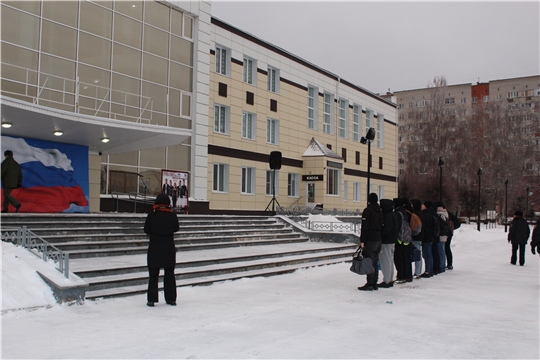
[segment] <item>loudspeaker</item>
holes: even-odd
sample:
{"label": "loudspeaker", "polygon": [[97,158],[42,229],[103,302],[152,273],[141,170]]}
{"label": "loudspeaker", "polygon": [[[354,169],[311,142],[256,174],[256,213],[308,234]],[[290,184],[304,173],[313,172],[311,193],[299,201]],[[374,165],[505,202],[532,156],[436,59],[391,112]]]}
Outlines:
{"label": "loudspeaker", "polygon": [[279,151],[272,151],[270,154],[269,161],[270,169],[274,169],[278,170],[281,168],[282,162],[282,153]]}

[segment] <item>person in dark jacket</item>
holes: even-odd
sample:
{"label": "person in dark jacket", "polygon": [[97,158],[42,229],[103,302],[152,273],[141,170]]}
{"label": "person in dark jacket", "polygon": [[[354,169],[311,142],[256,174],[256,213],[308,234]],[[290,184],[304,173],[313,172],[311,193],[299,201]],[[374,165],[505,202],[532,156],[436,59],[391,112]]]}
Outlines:
{"label": "person in dark jacket", "polygon": [[[422,274],[422,241],[424,232],[422,227],[420,233],[412,236],[414,249],[413,250],[413,259],[414,257],[414,251],[418,252],[419,255],[418,260],[414,261],[415,265],[414,276],[415,279],[420,279]],[[413,199],[410,201],[413,209],[413,213],[417,215],[423,223],[422,204],[421,200],[417,199]]]}
{"label": "person in dark jacket", "polygon": [[530,234],[530,230],[529,226],[527,222],[523,217],[523,213],[520,211],[516,211],[514,214],[514,218],[511,223],[508,236],[508,242],[512,243],[512,247],[511,264],[516,266],[517,256],[517,252],[519,248],[519,262],[522,267],[525,262],[525,248]]}
{"label": "person in dark jacket", "polygon": [[[404,243],[399,239],[397,239],[396,243],[394,260],[397,272],[395,284],[401,284],[407,282],[412,282],[413,280],[411,261],[411,248],[413,247],[412,243]],[[396,207],[395,211],[398,218],[398,227],[400,230],[404,222],[410,223],[411,215],[407,209],[413,210],[412,209],[407,198],[394,199],[394,204]]]}
{"label": "person in dark jacket", "polygon": [[534,254],[538,253],[540,256],[540,219],[538,219],[536,223],[532,234],[531,243],[531,252]]}
{"label": "person in dark jacket", "polygon": [[378,203],[378,197],[376,193],[370,193],[368,196],[368,205],[364,210],[362,214],[362,221],[360,237],[360,245],[362,249],[362,255],[366,258],[371,258],[375,268],[375,271],[371,274],[367,274],[367,283],[363,286],[357,288],[360,290],[367,291],[378,290],[378,270],[376,266],[382,243],[381,233],[383,221],[383,215],[380,207]]}
{"label": "person in dark jacket", "polygon": [[422,255],[424,259],[425,267],[425,272],[420,276],[423,278],[429,278],[433,276],[433,260],[432,249],[434,238],[433,232],[433,228],[436,224],[432,215],[435,215],[435,208],[432,207],[432,201],[425,201],[422,205],[423,222],[422,223],[422,231],[424,234],[422,238]]}
{"label": "person in dark jacket", "polygon": [[397,239],[398,229],[398,219],[393,210],[394,206],[393,201],[389,199],[381,199],[380,204],[384,218],[383,226],[381,232],[382,243],[381,247],[381,251],[379,259],[383,276],[383,281],[377,285],[380,288],[388,288],[393,286],[394,274],[394,256],[395,244]]}
{"label": "person in dark jacket", "polygon": [[175,306],[177,297],[175,276],[174,272],[176,261],[176,249],[174,241],[174,233],[179,230],[179,222],[176,214],[170,211],[170,200],[168,194],[159,194],[156,198],[153,212],[148,213],[144,227],[144,232],[149,235],[149,244],[147,256],[147,265],[149,272],[149,280],[147,298],[147,306],[153,306],[158,300],[158,281],[160,269],[164,268],[164,294],[166,303]]}
{"label": "person in dark jacket", "polygon": [[17,199],[11,195],[11,190],[19,188],[22,186],[23,176],[21,168],[19,164],[14,160],[13,156],[13,152],[10,150],[6,150],[4,153],[5,158],[1,165],[1,175],[2,187],[4,190],[4,197],[2,213],[7,213],[8,211],[9,204],[12,204],[15,208],[18,213],[21,207],[21,203]]}

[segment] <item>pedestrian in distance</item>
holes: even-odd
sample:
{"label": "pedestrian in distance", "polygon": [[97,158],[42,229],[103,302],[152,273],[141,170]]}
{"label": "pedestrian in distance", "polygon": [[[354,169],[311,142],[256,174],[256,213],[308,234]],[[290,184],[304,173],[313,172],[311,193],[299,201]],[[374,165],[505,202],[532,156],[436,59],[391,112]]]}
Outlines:
{"label": "pedestrian in distance", "polygon": [[362,221],[360,237],[360,246],[362,249],[362,254],[364,258],[371,258],[373,264],[376,270],[372,273],[367,275],[367,283],[363,286],[358,288],[359,290],[366,291],[378,290],[378,270],[376,267],[377,262],[381,248],[382,240],[381,233],[383,221],[383,215],[380,207],[378,203],[378,197],[376,193],[370,193],[368,196],[368,205],[364,210],[362,214]]}
{"label": "pedestrian in distance", "polygon": [[435,235],[435,226],[438,226],[434,219],[435,214],[435,210],[432,206],[432,201],[425,201],[422,205],[423,222],[422,227],[422,232],[424,232],[424,235],[422,239],[422,256],[424,259],[425,270],[421,277],[424,278],[431,278],[433,275],[433,257],[432,253],[433,243]]}
{"label": "pedestrian in distance", "polygon": [[450,233],[445,244],[446,266],[446,270],[453,270],[453,254],[451,250],[451,242],[453,238],[456,229],[458,229],[461,225],[461,219],[457,216],[458,212],[456,210],[456,214],[451,213],[453,212],[448,212],[449,217],[450,221],[449,223],[450,227]]}
{"label": "pedestrian in distance", "polygon": [[540,257],[540,219],[538,219],[534,227],[531,240],[531,250],[532,254],[534,254],[538,253]]}
{"label": "pedestrian in distance", "polygon": [[1,176],[2,186],[4,190],[4,196],[2,213],[8,213],[9,203],[15,208],[15,212],[20,212],[21,204],[15,197],[11,195],[11,190],[23,187],[22,186],[23,176],[21,168],[17,161],[13,157],[13,152],[7,149],[4,153],[5,158],[1,165]]}
{"label": "pedestrian in distance", "polygon": [[524,266],[525,260],[525,248],[530,234],[530,230],[529,226],[527,222],[523,217],[523,213],[521,211],[517,211],[514,213],[514,217],[510,225],[508,237],[508,242],[512,244],[511,264],[516,266],[517,260],[517,252],[519,248],[519,262],[521,266]]}
{"label": "pedestrian in distance", "polygon": [[[413,278],[411,262],[411,254],[413,246],[412,243],[412,234],[410,230],[410,221],[411,217],[410,210],[411,210],[408,198],[398,198],[394,200],[395,212],[398,217],[398,235],[396,243],[394,259],[397,274],[395,284],[402,284],[406,282],[412,282]],[[408,229],[408,231],[402,231],[402,229]],[[399,238],[403,236],[405,238]]]}
{"label": "pedestrian in distance", "polygon": [[384,217],[382,230],[381,231],[382,244],[379,259],[383,276],[383,281],[377,285],[380,288],[388,288],[393,286],[394,274],[394,256],[395,246],[397,239],[398,229],[399,225],[397,216],[394,211],[394,205],[392,200],[388,199],[381,199],[380,202],[381,209]]}
{"label": "pedestrian in distance", "polygon": [[[445,245],[447,241],[450,234],[450,227],[446,225],[446,233],[441,233],[439,237],[438,251],[439,257],[439,264],[438,268],[440,273],[445,272],[446,266],[446,256]],[[449,216],[445,206],[444,202],[440,201],[436,204],[438,205],[437,210],[437,215],[439,216],[439,220],[448,225]]]}
{"label": "pedestrian in distance", "polygon": [[177,297],[175,276],[174,272],[176,261],[176,249],[174,241],[174,233],[179,230],[179,224],[177,216],[170,208],[170,203],[169,196],[165,194],[159,194],[156,198],[153,210],[147,216],[144,227],[144,231],[149,237],[149,245],[147,255],[147,265],[149,272],[149,278],[147,298],[147,305],[153,307],[158,301],[158,283],[160,268],[164,268],[164,294],[166,303],[175,307]]}
{"label": "pedestrian in distance", "polygon": [[[414,275],[414,279],[420,279],[422,274],[422,240],[425,232],[422,225],[420,229],[420,233],[412,236],[414,249],[418,255],[418,257],[415,261],[414,256],[414,251],[413,254],[413,258],[415,266]],[[419,217],[421,222],[423,223],[422,202],[418,199],[413,199],[410,201],[413,209],[413,212]]]}

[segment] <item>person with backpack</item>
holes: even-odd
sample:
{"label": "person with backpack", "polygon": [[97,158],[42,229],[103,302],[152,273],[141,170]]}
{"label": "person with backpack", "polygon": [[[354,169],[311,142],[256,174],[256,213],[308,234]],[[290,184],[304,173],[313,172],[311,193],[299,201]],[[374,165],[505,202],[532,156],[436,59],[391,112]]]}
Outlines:
{"label": "person with backpack", "polygon": [[421,211],[422,202],[418,199],[412,199],[411,204],[413,209],[413,213],[418,217],[420,224],[419,228],[414,229],[413,222],[413,214],[411,217],[411,230],[413,234],[412,238],[414,247],[413,251],[413,260],[415,264],[414,277],[416,279],[420,279],[422,274],[422,241],[424,232],[422,228],[423,226],[423,215]]}
{"label": "person with backpack", "polygon": [[[362,213],[362,221],[360,235],[360,246],[362,249],[362,254],[364,258],[371,258],[373,264],[376,266],[380,251],[382,242],[381,233],[383,221],[383,215],[380,207],[378,203],[378,197],[376,193],[370,193],[368,196],[368,205]],[[367,282],[364,286],[358,287],[358,290],[369,291],[378,290],[378,271],[376,268],[373,273],[367,275]]]}
{"label": "person with backpack", "polygon": [[425,266],[425,270],[421,277],[424,278],[431,278],[433,275],[433,257],[432,253],[433,243],[435,237],[435,233],[438,238],[438,225],[435,221],[435,210],[432,206],[432,201],[425,201],[422,205],[423,223],[422,227],[424,235],[422,238],[422,255],[424,259]]}
{"label": "person with backpack", "polygon": [[396,284],[400,284],[413,281],[411,261],[412,236],[412,232],[410,226],[410,215],[406,208],[409,204],[409,200],[406,198],[401,198],[393,200],[396,207],[395,211],[398,216],[399,229],[395,249],[394,260],[397,271]]}
{"label": "person with backpack", "polygon": [[[451,212],[449,212],[450,225],[450,233],[447,240],[445,244],[445,253],[447,261],[446,269],[449,270],[453,270],[453,254],[451,250],[451,242],[453,238],[454,232],[457,229],[461,226],[461,221],[458,216],[454,214]],[[457,215],[457,210],[456,213]]]}
{"label": "person with backpack", "polygon": [[397,216],[394,210],[394,205],[392,200],[388,199],[381,199],[380,204],[384,218],[383,226],[381,232],[382,242],[379,260],[383,277],[383,281],[377,285],[380,288],[389,288],[393,286],[394,274],[394,258],[395,246],[397,239],[399,225]]}
{"label": "person with backpack", "polygon": [[525,260],[525,248],[530,234],[530,230],[529,226],[527,222],[523,217],[523,213],[520,211],[516,211],[514,214],[514,218],[511,223],[508,236],[508,242],[512,244],[511,264],[516,266],[517,258],[517,252],[519,248],[519,262],[521,266],[524,266]]}
{"label": "person with backpack", "polygon": [[437,212],[439,224],[439,238],[440,240],[438,245],[439,263],[439,273],[445,272],[446,265],[446,261],[445,244],[450,233],[450,228],[448,222],[449,216],[445,206],[444,202],[440,201],[437,204]]}

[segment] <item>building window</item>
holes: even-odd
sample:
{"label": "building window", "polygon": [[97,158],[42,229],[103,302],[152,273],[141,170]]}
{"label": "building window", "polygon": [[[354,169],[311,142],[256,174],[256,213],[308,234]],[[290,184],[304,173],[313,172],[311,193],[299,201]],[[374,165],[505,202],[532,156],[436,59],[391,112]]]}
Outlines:
{"label": "building window", "polygon": [[291,197],[298,197],[299,195],[299,174],[295,173],[289,173],[288,176],[288,196]]}
{"label": "building window", "polygon": [[230,70],[230,50],[220,45],[216,45],[215,58],[215,72],[224,75],[228,75]]}
{"label": "building window", "polygon": [[383,157],[379,157],[379,169],[383,169]]}
{"label": "building window", "polygon": [[247,139],[254,140],[256,139],[256,115],[252,113],[247,112],[243,112],[242,117],[242,137]]}
{"label": "building window", "polygon": [[339,104],[339,118],[338,123],[339,129],[339,136],[343,138],[347,138],[348,136],[348,120],[349,114],[348,112],[349,108],[348,101],[344,99],[340,99]]}
{"label": "building window", "polygon": [[461,104],[466,104],[466,98],[461,98]]}
{"label": "building window", "polygon": [[344,182],[344,198],[343,198],[345,202],[348,201],[348,182],[346,179]]}
{"label": "building window", "polygon": [[213,192],[228,192],[228,177],[229,165],[225,164],[213,164]]}
{"label": "building window", "polygon": [[383,185],[379,185],[378,188],[378,197],[379,199],[383,199],[384,197],[384,187]]}
{"label": "building window", "polygon": [[329,134],[333,134],[333,125],[334,103],[334,97],[333,95],[328,93],[324,93],[323,117],[323,130],[324,132]]}
{"label": "building window", "polygon": [[361,125],[361,106],[355,105],[353,107],[353,140],[359,142],[361,137],[360,133]]}
{"label": "building window", "polygon": [[483,101],[485,102],[488,102],[489,100],[489,95],[488,97],[487,95],[483,97]]}
{"label": "building window", "polygon": [[507,98],[514,98],[518,97],[518,92],[516,91],[512,91],[514,92],[508,92]]}
{"label": "building window", "polygon": [[346,148],[342,148],[342,157],[345,163],[346,161],[347,163],[347,150]]}
{"label": "building window", "polygon": [[359,182],[354,182],[353,185],[353,201],[356,202],[360,202],[361,198],[361,183]]}
{"label": "building window", "polygon": [[327,171],[327,194],[330,195],[339,195],[340,175],[340,171],[337,169],[328,168]]}
{"label": "building window", "polygon": [[308,128],[315,130],[318,130],[318,89],[312,86],[308,86]]}
{"label": "building window", "polygon": [[241,188],[241,193],[244,194],[255,194],[255,168],[246,167],[242,167]]}
{"label": "building window", "polygon": [[267,119],[267,143],[274,144],[276,145],[279,144],[279,121],[274,119]]}
{"label": "building window", "polygon": [[378,113],[377,118],[377,135],[376,133],[377,139],[377,144],[378,148],[384,148],[384,115],[380,113]]}
{"label": "building window", "polygon": [[279,184],[279,172],[274,170],[267,170],[266,173],[266,195],[273,196],[275,190],[275,196],[279,195],[278,194]]}
{"label": "building window", "polygon": [[476,98],[478,97],[473,97],[472,99],[472,103],[475,104],[476,104],[478,99]]}
{"label": "building window", "polygon": [[455,104],[455,98],[446,98],[445,100],[445,104]]}
{"label": "building window", "polygon": [[279,69],[277,69],[272,67],[268,67],[267,89],[267,90],[275,93],[279,93]]}
{"label": "building window", "polygon": [[360,165],[360,152],[358,151],[356,151],[355,162],[356,165]]}
{"label": "building window", "polygon": [[246,57],[244,57],[243,70],[243,81],[248,84],[255,85],[256,85],[256,75],[257,65],[256,60]]}
{"label": "building window", "polygon": [[225,134],[229,134],[229,107],[222,105],[216,104],[214,114],[214,132]]}
{"label": "building window", "polygon": [[366,135],[368,130],[369,130],[369,128],[373,127],[373,119],[374,113],[372,110],[368,109],[366,109],[366,126],[365,131]]}

